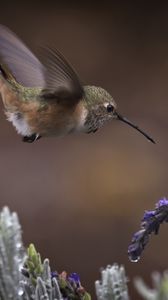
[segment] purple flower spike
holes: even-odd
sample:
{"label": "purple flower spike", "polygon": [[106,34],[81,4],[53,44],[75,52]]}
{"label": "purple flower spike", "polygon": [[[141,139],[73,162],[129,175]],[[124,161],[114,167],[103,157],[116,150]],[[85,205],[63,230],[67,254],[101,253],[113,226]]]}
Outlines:
{"label": "purple flower spike", "polygon": [[157,204],[156,203],[156,208],[158,208],[165,205],[168,205],[168,200],[166,198],[162,198],[164,199],[159,200]]}
{"label": "purple flower spike", "polygon": [[155,215],[155,211],[145,211],[144,215],[142,220],[145,221],[149,219],[151,217]]}
{"label": "purple flower spike", "polygon": [[68,278],[69,281],[73,282],[78,286],[80,286],[80,278],[78,274],[76,273],[71,273]]}
{"label": "purple flower spike", "polygon": [[143,218],[141,222],[140,230],[134,234],[132,238],[131,243],[128,248],[128,255],[131,261],[136,262],[140,259],[142,253],[145,247],[149,241],[149,237],[151,233],[158,234],[160,225],[164,222],[168,222],[168,201],[166,198],[159,200],[157,204],[156,205],[156,209],[151,211],[145,211]]}
{"label": "purple flower spike", "polygon": [[56,271],[52,271],[51,273],[51,277],[54,278],[56,277],[57,279],[58,275],[58,272]]}

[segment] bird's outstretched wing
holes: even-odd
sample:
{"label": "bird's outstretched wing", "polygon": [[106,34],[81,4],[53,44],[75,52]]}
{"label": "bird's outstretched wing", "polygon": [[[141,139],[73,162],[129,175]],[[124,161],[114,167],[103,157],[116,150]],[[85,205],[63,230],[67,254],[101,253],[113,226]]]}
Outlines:
{"label": "bird's outstretched wing", "polygon": [[84,91],[79,79],[76,73],[70,65],[62,55],[57,50],[50,48],[41,48],[40,59],[37,58],[24,44],[14,33],[4,26],[0,24],[0,63],[6,65],[18,83],[26,87],[38,87],[42,88],[41,96],[49,100],[52,99],[63,101],[69,105],[76,103],[83,97]]}
{"label": "bird's outstretched wing", "polygon": [[42,87],[45,85],[43,73],[44,68],[40,62],[36,57],[24,44],[15,34],[6,27],[0,24],[0,64],[6,65],[9,70],[12,74],[18,83],[26,87]]}
{"label": "bird's outstretched wing", "polygon": [[84,91],[81,83],[78,76],[72,67],[58,50],[51,48],[47,47],[41,49],[41,61],[45,68],[44,70],[45,88],[42,93],[44,97],[49,98],[55,98],[61,101],[61,100],[70,104],[70,105],[77,102],[83,97]]}

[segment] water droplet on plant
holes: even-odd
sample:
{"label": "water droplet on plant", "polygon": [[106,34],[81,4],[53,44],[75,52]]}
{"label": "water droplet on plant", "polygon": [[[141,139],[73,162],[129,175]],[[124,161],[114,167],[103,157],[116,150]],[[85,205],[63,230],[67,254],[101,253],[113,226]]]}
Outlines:
{"label": "water droplet on plant", "polygon": [[16,244],[16,248],[19,249],[21,248],[22,244],[21,242],[17,242]]}
{"label": "water droplet on plant", "polygon": [[24,294],[24,289],[21,287],[19,287],[18,291],[18,295],[21,296]]}
{"label": "water droplet on plant", "polygon": [[130,261],[133,262],[138,262],[140,259],[140,255],[139,257],[135,257],[129,256]]}

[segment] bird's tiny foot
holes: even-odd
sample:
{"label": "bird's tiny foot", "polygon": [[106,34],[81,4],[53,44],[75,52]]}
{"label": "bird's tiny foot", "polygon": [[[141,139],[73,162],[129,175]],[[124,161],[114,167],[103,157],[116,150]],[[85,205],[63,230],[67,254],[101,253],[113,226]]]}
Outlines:
{"label": "bird's tiny foot", "polygon": [[35,134],[30,135],[32,136],[24,136],[22,140],[24,142],[31,143],[41,138],[41,136],[40,135],[35,133]]}

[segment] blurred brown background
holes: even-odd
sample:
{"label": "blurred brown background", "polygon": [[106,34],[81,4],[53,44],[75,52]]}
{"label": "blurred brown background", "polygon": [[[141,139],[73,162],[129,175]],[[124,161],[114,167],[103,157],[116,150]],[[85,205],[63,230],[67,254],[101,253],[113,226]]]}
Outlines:
{"label": "blurred brown background", "polygon": [[[103,1],[102,5],[98,4],[70,4],[46,1],[47,4],[15,1],[1,5],[0,22],[13,30],[35,51],[40,44],[54,44],[71,61],[86,84],[92,84],[106,88],[118,103],[119,111],[148,132],[158,141],[157,145],[153,145],[133,129],[119,122],[112,122],[96,133],[88,135],[83,134],[59,138],[42,139],[32,144],[23,144],[10,123],[6,122],[1,103],[0,136],[0,207],[6,205],[18,212],[22,226],[25,245],[34,242],[43,257],[49,257],[53,268],[59,271],[78,272],[85,287],[94,295],[94,281],[99,278],[99,268],[115,262],[125,265],[128,277],[132,279],[134,275],[141,275],[150,283],[150,272],[157,269],[161,271],[168,267],[168,255],[167,226],[162,226],[159,237],[153,237],[141,260],[137,264],[129,262],[127,255],[127,248],[133,232],[139,228],[139,223],[145,209],[152,209],[158,199],[168,195],[168,150],[168,23],[168,5],[161,1],[156,5],[151,1],[128,1],[114,1],[110,5]],[[129,288],[133,298],[139,299],[130,283]]]}

